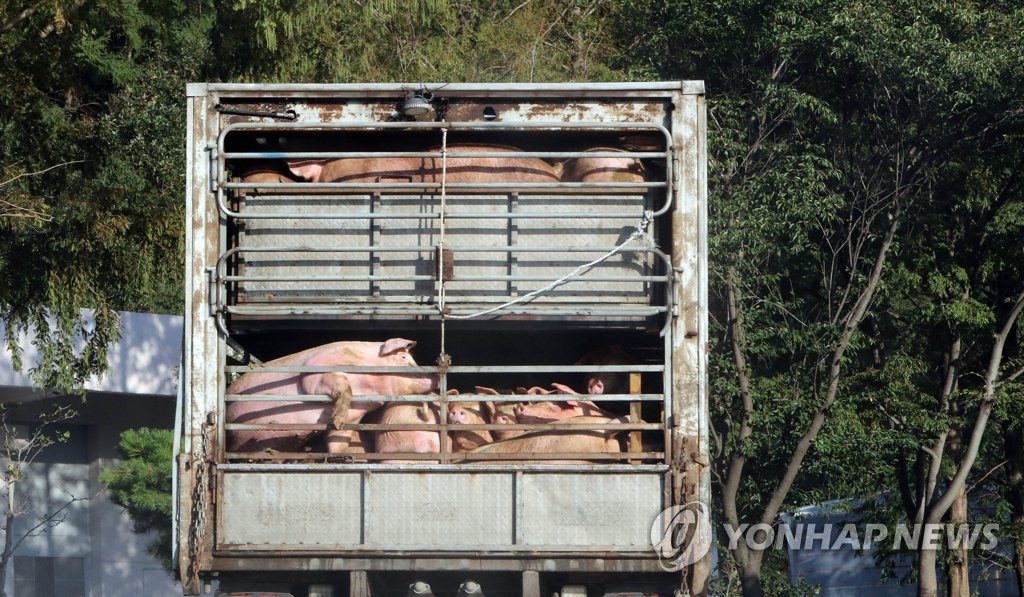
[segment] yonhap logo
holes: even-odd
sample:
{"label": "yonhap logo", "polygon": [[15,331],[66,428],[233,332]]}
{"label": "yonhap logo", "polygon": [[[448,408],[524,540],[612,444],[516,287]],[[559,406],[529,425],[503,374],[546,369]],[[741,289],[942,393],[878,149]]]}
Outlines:
{"label": "yonhap logo", "polygon": [[706,505],[699,502],[691,502],[681,506],[673,506],[660,513],[655,519],[651,528],[651,543],[659,558],[659,563],[665,571],[674,572],[698,561],[709,552],[711,545],[711,526],[709,513]]}

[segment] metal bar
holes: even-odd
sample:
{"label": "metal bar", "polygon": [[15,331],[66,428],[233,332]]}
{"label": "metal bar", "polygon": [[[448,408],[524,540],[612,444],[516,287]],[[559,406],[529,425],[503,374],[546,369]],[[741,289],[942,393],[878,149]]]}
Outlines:
{"label": "metal bar", "polygon": [[[480,365],[454,365],[448,368],[449,373],[540,373],[555,372],[559,373],[574,372],[664,372],[664,366],[660,364],[649,364],[647,365],[608,365],[604,366],[588,365],[525,365],[520,366]],[[420,365],[416,366],[369,366],[363,365],[311,366],[265,365],[228,365],[223,368],[229,373],[260,372],[322,373],[331,372],[354,373],[392,373],[396,374],[423,373],[435,373],[439,370],[437,366]],[[632,394],[621,394],[627,399],[631,398]],[[593,395],[597,398],[606,395]]]}
{"label": "metal bar", "polygon": [[444,128],[450,130],[489,131],[534,131],[538,130],[559,131],[570,129],[580,131],[620,131],[624,130],[660,132],[665,138],[667,147],[671,145],[672,136],[668,129],[662,125],[653,123],[617,122],[494,122],[487,123],[442,121],[444,122],[388,122],[366,121],[359,123],[331,122],[291,122],[231,123],[222,128],[218,141],[218,151],[224,152],[224,138],[230,133],[237,130],[268,131],[297,130],[352,131],[396,129],[403,130],[438,130]]}
{"label": "metal bar", "polygon": [[[635,459],[660,460],[664,458],[664,452],[642,452],[638,453],[622,452],[583,452],[503,453],[474,453],[458,452],[451,455],[453,465],[463,460],[507,461],[580,460],[624,460]],[[225,454],[229,458],[258,460],[262,459],[275,460],[289,459],[322,460],[326,458],[357,458],[361,460],[423,460],[438,461],[441,455],[437,452],[425,453],[405,452],[383,453],[343,453],[339,454],[319,453],[297,453],[277,452],[273,454],[237,452],[230,452]]]}
{"label": "metal bar", "polygon": [[[223,282],[268,282],[277,281],[300,282],[349,281],[418,281],[433,280],[435,276],[427,275],[393,276],[377,275],[355,276],[331,276],[327,275],[309,276],[262,276],[240,275],[224,275],[219,280]],[[571,281],[590,282],[653,282],[670,283],[671,275],[661,276],[610,276],[588,275],[585,279],[581,277]],[[517,276],[503,275],[481,276],[460,276],[450,281],[461,283],[491,281],[547,282],[551,280],[551,276]]]}
{"label": "metal bar", "polygon": [[[445,182],[445,188],[451,191],[473,189],[496,189],[506,192],[537,190],[578,189],[635,189],[668,188],[667,183],[662,181],[628,182],[611,181],[613,182]],[[259,188],[267,190],[325,190],[329,189],[340,190],[362,190],[370,192],[434,189],[440,190],[442,182],[422,182],[273,182],[260,183]],[[254,188],[253,183],[235,182],[225,182],[220,185],[223,189],[243,188]]]}
{"label": "metal bar", "polygon": [[[225,312],[241,315],[393,315],[403,316],[418,315],[435,318],[438,308],[430,306],[418,307],[412,306],[407,308],[361,307],[340,306],[333,309],[328,306],[321,306],[314,308],[300,306],[290,307],[283,305],[251,305],[247,306],[224,306]],[[637,317],[645,317],[666,312],[667,307],[626,307],[618,308],[597,306],[574,308],[560,308],[555,306],[533,307],[521,303],[504,309],[500,312],[487,314],[486,317],[495,318],[504,315],[531,315],[564,317],[569,316],[599,317],[604,316]],[[451,299],[446,307],[452,315],[471,315],[478,310],[471,305],[453,305]]]}
{"label": "metal bar", "polygon": [[[482,150],[470,151],[462,150],[454,151],[448,150],[446,154],[447,158],[468,158],[487,157],[510,158],[543,158],[566,159],[586,157],[596,158],[654,159],[671,157],[670,151],[511,151],[490,151]],[[340,152],[224,152],[224,158],[229,159],[342,159],[351,158],[431,158],[440,160],[442,153],[436,151],[374,151]]]}
{"label": "metal bar", "polygon": [[[432,545],[384,544],[368,545],[360,547],[346,545],[344,549],[333,548],[313,549],[305,545],[285,545],[273,544],[241,545],[222,543],[217,547],[229,555],[242,557],[246,554],[267,557],[267,549],[312,557],[340,557],[350,553],[379,554],[384,563],[385,569],[391,571],[395,569],[394,563],[403,557],[421,553],[428,557],[441,553],[453,557],[457,554],[470,558],[477,558],[473,563],[475,569],[484,553],[488,559],[507,554],[527,557],[532,561],[541,560],[545,557],[562,556],[574,554],[614,554],[616,558],[627,557],[657,561],[657,554],[648,544],[645,549],[633,545],[596,545],[544,546],[540,548],[532,545],[514,546],[509,544],[487,545],[462,545],[440,546]],[[415,561],[421,568],[428,560],[420,558]],[[607,572],[609,563],[605,562],[598,570]],[[288,571],[309,568],[293,566]],[[575,565],[571,570],[577,572],[583,569]],[[654,572],[664,572],[659,568],[653,568]],[[461,570],[465,570],[466,563],[461,563]]]}
{"label": "metal bar", "polygon": [[704,81],[660,81],[656,82],[545,83],[450,83],[446,82],[418,83],[305,83],[301,84],[287,83],[258,84],[250,83],[202,83],[190,84],[187,90],[189,94],[202,96],[215,91],[239,94],[252,94],[259,98],[270,92],[287,93],[289,98],[294,98],[297,92],[314,97],[325,94],[335,95],[342,94],[357,97],[380,97],[390,100],[405,96],[410,90],[420,88],[443,92],[448,95],[462,94],[472,97],[507,97],[511,92],[522,93],[552,93],[554,98],[565,101],[567,93],[599,93],[599,97],[606,97],[610,92],[627,97],[634,93],[642,97],[653,96],[667,100],[681,91],[685,94],[704,94]]}
{"label": "metal bar", "polygon": [[[218,471],[227,474],[252,473],[305,473],[314,472],[327,474],[339,472],[377,471],[417,474],[422,472],[463,475],[468,473],[465,466],[429,464],[415,466],[403,463],[323,463],[319,466],[309,467],[291,463],[269,462],[264,463],[234,462],[218,464]],[[623,464],[610,464],[605,466],[579,465],[573,464],[573,470],[578,470],[582,466],[590,466],[594,472],[613,474],[621,474],[666,473],[670,468],[663,464],[648,464],[636,466]],[[528,464],[523,467],[511,469],[504,465],[477,463],[472,467],[472,473],[501,474],[520,471],[538,473],[550,472],[563,465],[549,464],[532,467]],[[358,456],[358,454],[319,454],[295,453],[301,455],[316,458],[335,456],[340,457]],[[266,455],[268,460],[274,460],[273,455]],[[234,453],[243,457],[248,453]]]}
{"label": "metal bar", "polygon": [[[440,214],[432,212],[320,212],[313,211],[297,212],[263,212],[255,211],[235,212],[225,207],[221,212],[227,217],[240,219],[328,220],[440,220]],[[467,212],[451,211],[445,214],[446,219],[460,220],[467,219],[539,219],[605,220],[620,219],[639,220],[643,212],[514,212]]]}
{"label": "metal bar", "polygon": [[[539,431],[607,431],[616,432],[621,431],[660,430],[664,428],[663,424],[653,423],[597,423],[589,424],[553,423],[515,424],[465,424],[453,425],[437,423],[406,423],[368,424],[354,423],[345,425],[344,429],[360,431],[439,431],[442,427],[452,430],[516,430]],[[301,424],[297,423],[264,423],[260,424],[226,423],[223,428],[230,430],[329,430],[334,427],[328,423]]]}
{"label": "metal bar", "polygon": [[[324,395],[295,395],[263,394],[244,395],[230,394],[225,396],[225,402],[332,402],[334,398]],[[566,394],[538,395],[520,394],[496,395],[468,393],[457,394],[458,402],[473,401],[477,399],[493,402],[523,402],[546,401],[554,397],[573,396]],[[629,400],[644,401],[663,401],[663,394],[608,394],[606,395],[582,395],[586,400],[596,402],[603,402]],[[353,401],[422,402],[431,395],[393,396],[389,395],[359,395],[354,397]]]}

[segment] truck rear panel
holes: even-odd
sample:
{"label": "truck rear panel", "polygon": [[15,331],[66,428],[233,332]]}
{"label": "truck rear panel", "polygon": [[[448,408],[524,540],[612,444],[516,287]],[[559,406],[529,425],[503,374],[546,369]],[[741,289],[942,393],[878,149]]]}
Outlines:
{"label": "truck rear panel", "polygon": [[[658,514],[671,505],[708,500],[706,412],[704,391],[706,328],[705,127],[702,83],[301,85],[194,84],[188,87],[188,262],[183,454],[179,460],[177,549],[186,588],[211,575],[454,570],[566,573],[663,573],[651,543],[651,526]],[[512,388],[566,383],[579,389],[582,376],[601,371],[630,376],[628,389],[590,399],[629,415],[627,451],[569,465],[569,454],[520,462],[475,462],[451,453],[407,456],[407,463],[381,463],[378,454],[331,456],[318,452],[245,454],[226,450],[225,435],[240,426],[224,417],[226,403],[254,398],[225,393],[231,380],[271,359],[336,340],[383,340],[392,336],[414,339],[421,370],[438,373],[442,437],[450,430],[444,416],[451,400],[479,399],[473,387]],[[559,167],[575,159],[636,160],[644,174],[624,180],[526,182],[450,181],[446,163],[463,157],[536,158]],[[289,162],[349,159],[416,159],[439,167],[440,175],[428,181],[380,177],[374,180],[309,182],[287,177]],[[624,346],[637,360],[617,366],[576,365],[578,357],[601,345]],[[409,117],[401,110],[409,98],[429,103],[428,113]],[[544,398],[516,394],[509,388],[490,398],[499,403]],[[281,173],[277,180],[245,176],[256,170]],[[388,397],[396,401],[425,400],[416,395]]]}

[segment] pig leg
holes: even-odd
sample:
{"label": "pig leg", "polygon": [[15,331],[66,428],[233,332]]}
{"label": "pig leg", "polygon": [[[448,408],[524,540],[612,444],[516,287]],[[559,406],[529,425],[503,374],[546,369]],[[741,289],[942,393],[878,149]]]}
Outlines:
{"label": "pig leg", "polygon": [[347,375],[340,373],[323,373],[325,374],[306,376],[303,380],[302,389],[305,394],[327,394],[332,400],[332,412],[331,419],[334,429],[342,430],[345,424],[348,412],[352,399],[352,390]]}
{"label": "pig leg", "polygon": [[332,430],[328,431],[325,440],[327,452],[331,454],[354,453],[365,453],[366,449],[360,433],[350,429],[344,429],[342,430]]}

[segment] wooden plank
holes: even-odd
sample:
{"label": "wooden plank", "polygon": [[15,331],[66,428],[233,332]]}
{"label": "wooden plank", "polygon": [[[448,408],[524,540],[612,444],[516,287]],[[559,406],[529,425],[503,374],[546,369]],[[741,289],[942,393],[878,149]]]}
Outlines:
{"label": "wooden plank", "polygon": [[[629,439],[629,452],[634,453],[638,453],[643,451],[642,444],[642,433],[639,431],[630,432]],[[641,374],[637,372],[631,372],[629,375],[629,394],[641,394]],[[641,407],[641,402],[635,401],[630,402],[630,423],[638,423],[642,422]],[[640,464],[639,460],[631,460],[630,464]]]}

